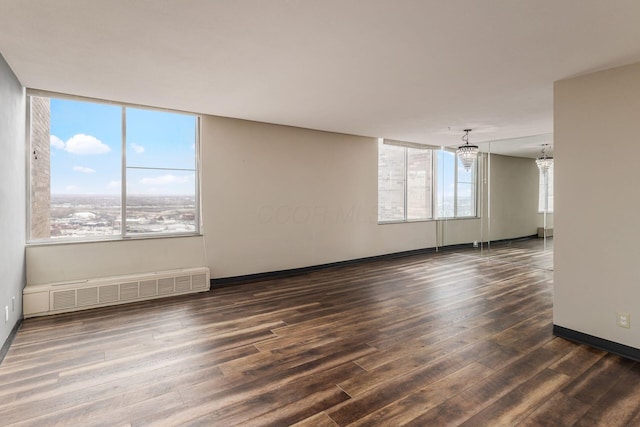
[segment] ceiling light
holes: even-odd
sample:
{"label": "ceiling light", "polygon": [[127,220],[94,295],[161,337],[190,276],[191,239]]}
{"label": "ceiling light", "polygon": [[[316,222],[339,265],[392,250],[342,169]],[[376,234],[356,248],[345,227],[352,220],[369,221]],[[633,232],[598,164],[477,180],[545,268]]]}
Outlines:
{"label": "ceiling light", "polygon": [[478,146],[469,144],[468,140],[469,136],[469,132],[473,129],[464,129],[465,135],[462,136],[462,140],[465,144],[458,147],[456,153],[458,157],[463,165],[466,171],[469,171],[474,161],[477,157],[478,150]]}

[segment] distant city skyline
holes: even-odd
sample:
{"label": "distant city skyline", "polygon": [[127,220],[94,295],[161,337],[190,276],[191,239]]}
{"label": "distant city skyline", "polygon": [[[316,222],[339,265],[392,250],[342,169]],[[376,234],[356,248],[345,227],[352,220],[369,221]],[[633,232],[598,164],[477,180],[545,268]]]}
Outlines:
{"label": "distant city skyline", "polygon": [[89,238],[118,235],[122,233],[123,223],[127,235],[143,233],[174,233],[193,232],[197,230],[196,217],[196,201],[194,196],[163,196],[159,195],[143,196],[132,196],[127,198],[127,206],[124,222],[120,196],[115,195],[52,195],[48,238]]}
{"label": "distant city skyline", "polygon": [[[121,194],[122,130],[122,107],[116,105],[52,98],[50,106],[51,195],[105,195],[117,196]],[[126,121],[127,195],[195,195],[195,147],[196,117],[189,115],[126,107]],[[161,168],[156,170],[143,168]]]}

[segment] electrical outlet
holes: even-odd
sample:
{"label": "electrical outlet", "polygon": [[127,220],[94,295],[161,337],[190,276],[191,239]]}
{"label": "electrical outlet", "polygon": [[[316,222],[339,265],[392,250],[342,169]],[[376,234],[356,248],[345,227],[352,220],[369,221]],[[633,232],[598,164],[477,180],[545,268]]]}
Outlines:
{"label": "electrical outlet", "polygon": [[617,325],[624,328],[630,328],[630,315],[631,314],[627,313],[618,312],[617,315]]}
{"label": "electrical outlet", "polygon": [[15,297],[12,297],[12,310],[10,311],[15,312]]}
{"label": "electrical outlet", "polygon": [[9,321],[9,309],[8,305],[6,306],[5,307],[5,323]]}

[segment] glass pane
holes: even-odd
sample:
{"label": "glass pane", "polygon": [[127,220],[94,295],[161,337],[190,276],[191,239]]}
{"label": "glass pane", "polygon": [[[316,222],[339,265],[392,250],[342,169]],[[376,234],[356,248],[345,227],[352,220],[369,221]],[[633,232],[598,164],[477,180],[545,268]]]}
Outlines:
{"label": "glass pane", "polygon": [[458,182],[467,183],[473,183],[476,172],[475,173],[477,162],[477,160],[473,162],[473,164],[467,172],[464,167],[461,161],[458,158],[457,162],[458,172],[457,178]]}
{"label": "glass pane", "polygon": [[432,202],[431,192],[432,168],[432,151],[408,148],[407,151],[407,219],[411,220],[431,218],[432,214],[431,206]]}
{"label": "glass pane", "polygon": [[547,184],[548,198],[548,208],[547,212],[553,212],[554,210],[554,190],[553,192],[554,186],[554,168],[552,164],[548,172],[548,180]]}
{"label": "glass pane", "polygon": [[182,114],[151,110],[131,108],[126,108],[126,116],[127,166],[181,169],[195,170],[196,116]]}
{"label": "glass pane", "polygon": [[405,148],[403,147],[388,145],[379,142],[378,151],[378,221],[401,221],[405,219],[404,204],[405,180]]}
{"label": "glass pane", "polygon": [[[546,190],[548,205],[546,206],[547,210],[546,211],[550,213],[553,212],[553,175],[554,177],[553,169],[553,165],[547,170],[547,183]],[[545,188],[544,173],[539,171],[539,205],[538,209],[540,213],[545,211]]]}
{"label": "glass pane", "polygon": [[455,153],[447,151],[441,150],[436,152],[436,172],[435,176],[436,182],[436,216],[439,218],[452,218],[455,214],[454,206],[455,186]]}
{"label": "glass pane", "polygon": [[[38,136],[45,127],[49,127],[49,172],[44,164],[38,164],[38,159],[32,160],[32,200],[36,206],[32,208],[32,229],[31,238],[86,237],[120,234],[121,152],[121,107],[111,105],[70,100],[42,98],[33,97],[31,122],[32,132],[32,147],[39,145]],[[38,203],[39,195],[50,191],[50,212],[46,212],[45,203]],[[48,220],[50,236],[34,223]],[[51,177],[45,177],[48,171]]]}
{"label": "glass pane", "polygon": [[475,182],[477,159],[472,165],[468,172],[458,158],[457,165],[457,208],[456,217],[471,217],[476,215],[476,197]]}
{"label": "glass pane", "polygon": [[470,217],[475,216],[475,187],[473,183],[458,183],[457,192],[458,201],[457,202],[457,217]]}
{"label": "glass pane", "polygon": [[179,233],[196,231],[196,173],[191,171],[136,169],[127,169],[126,232],[131,234],[142,233]]}

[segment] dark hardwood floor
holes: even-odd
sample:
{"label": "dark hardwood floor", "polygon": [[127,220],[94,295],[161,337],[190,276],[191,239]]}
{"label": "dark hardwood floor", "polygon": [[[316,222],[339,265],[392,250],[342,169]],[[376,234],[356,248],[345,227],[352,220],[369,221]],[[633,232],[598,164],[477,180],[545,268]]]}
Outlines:
{"label": "dark hardwood floor", "polygon": [[552,252],[541,250],[539,239],[492,246],[491,251],[457,250],[326,269],[290,278],[263,281],[215,289],[207,293],[35,319],[26,319],[0,369],[0,425],[67,426],[103,425],[284,426],[408,425],[419,426],[463,425],[474,426],[640,426],[640,364],[552,336]]}

